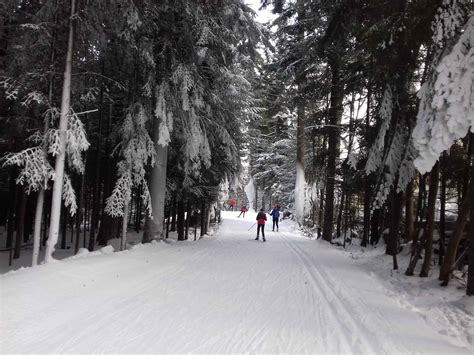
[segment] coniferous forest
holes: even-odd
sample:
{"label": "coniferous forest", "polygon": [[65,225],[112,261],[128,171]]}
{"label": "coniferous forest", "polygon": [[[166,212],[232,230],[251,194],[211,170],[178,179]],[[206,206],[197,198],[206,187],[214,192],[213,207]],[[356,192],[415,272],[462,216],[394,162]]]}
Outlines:
{"label": "coniferous forest", "polygon": [[0,207],[1,252],[16,260],[28,248],[33,248],[32,265],[53,261],[55,249],[96,249],[119,237],[122,250],[127,248],[127,230],[139,233],[143,243],[167,238],[169,231],[176,231],[180,241],[205,235],[229,200],[251,185],[251,198],[238,204],[268,209],[278,202],[308,235],[345,247],[346,243],[380,247],[393,258],[393,269],[399,269],[397,257],[402,250],[411,254],[406,276],[426,277],[431,272],[439,273],[440,284],[446,287],[455,271],[461,271],[467,295],[474,295],[474,253],[474,117],[474,9],[472,0],[262,0],[258,5],[273,12],[273,19],[266,25],[256,21],[255,12],[242,0],[3,0],[0,7]]}

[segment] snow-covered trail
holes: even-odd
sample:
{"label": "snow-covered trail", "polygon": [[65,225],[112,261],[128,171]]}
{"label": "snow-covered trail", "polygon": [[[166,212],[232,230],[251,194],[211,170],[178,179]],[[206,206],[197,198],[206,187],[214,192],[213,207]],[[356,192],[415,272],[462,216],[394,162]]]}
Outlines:
{"label": "snow-covered trail", "polygon": [[271,224],[267,223],[267,243],[254,241],[255,229],[246,231],[254,222],[255,214],[248,213],[245,219],[236,219],[237,213],[226,212],[220,229],[214,236],[191,242],[138,246],[126,252],[72,259],[6,274],[1,277],[1,300],[0,352],[76,352],[80,353],[111,352],[155,353],[160,352],[225,353],[367,353],[380,354],[409,353],[469,353],[469,349],[457,347],[448,337],[436,332],[415,312],[405,307],[396,299],[388,297],[379,280],[351,264],[349,260],[326,244],[305,238],[291,231],[283,221],[279,233],[271,232]]}

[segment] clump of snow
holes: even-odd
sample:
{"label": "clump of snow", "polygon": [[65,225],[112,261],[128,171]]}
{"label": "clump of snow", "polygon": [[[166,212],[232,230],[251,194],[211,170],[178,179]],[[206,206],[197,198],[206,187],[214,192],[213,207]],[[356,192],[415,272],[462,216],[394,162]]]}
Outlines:
{"label": "clump of snow", "polygon": [[90,254],[89,250],[86,248],[80,248],[78,251],[72,258],[78,258],[86,256]]}
{"label": "clump of snow", "polygon": [[443,151],[448,150],[456,140],[465,136],[474,123],[474,17],[471,16],[457,42],[449,53],[441,59],[440,63],[436,66],[435,79],[428,80],[423,86],[419,93],[420,101],[420,106],[417,118],[417,123],[413,133],[414,144],[420,154],[413,162],[421,174],[430,171]]}

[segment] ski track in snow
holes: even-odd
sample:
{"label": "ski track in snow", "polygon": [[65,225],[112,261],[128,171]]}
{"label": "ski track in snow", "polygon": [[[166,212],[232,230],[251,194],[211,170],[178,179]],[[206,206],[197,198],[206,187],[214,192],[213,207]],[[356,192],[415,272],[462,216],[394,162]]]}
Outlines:
{"label": "ski track in snow", "polygon": [[196,242],[159,243],[145,246],[139,245],[128,251],[105,255],[66,259],[60,262],[12,272],[1,276],[1,299],[0,352],[106,353],[110,352],[147,353],[292,353],[429,354],[434,353],[469,354],[472,349],[459,347],[450,336],[435,331],[418,313],[403,306],[395,296],[391,298],[374,275],[365,273],[325,243],[308,239],[290,230],[285,222],[281,223],[280,232],[266,231],[267,242],[254,241],[255,229],[247,231],[254,222],[255,215],[249,212],[244,220],[236,218],[237,212],[224,212],[224,221],[215,235]]}

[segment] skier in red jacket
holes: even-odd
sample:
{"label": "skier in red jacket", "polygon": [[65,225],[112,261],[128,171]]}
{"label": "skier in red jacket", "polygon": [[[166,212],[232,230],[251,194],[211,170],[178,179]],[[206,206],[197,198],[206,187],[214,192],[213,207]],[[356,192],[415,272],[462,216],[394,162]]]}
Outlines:
{"label": "skier in red jacket", "polygon": [[244,219],[245,217],[245,213],[249,210],[245,207],[247,206],[242,206],[240,210],[240,214],[238,216],[239,218],[242,214]]}
{"label": "skier in red jacket", "polygon": [[264,242],[266,241],[264,233],[265,222],[267,221],[267,218],[263,208],[261,208],[256,218],[258,224],[257,231],[257,236],[255,239],[255,240],[259,240],[259,234],[261,228],[263,241]]}

